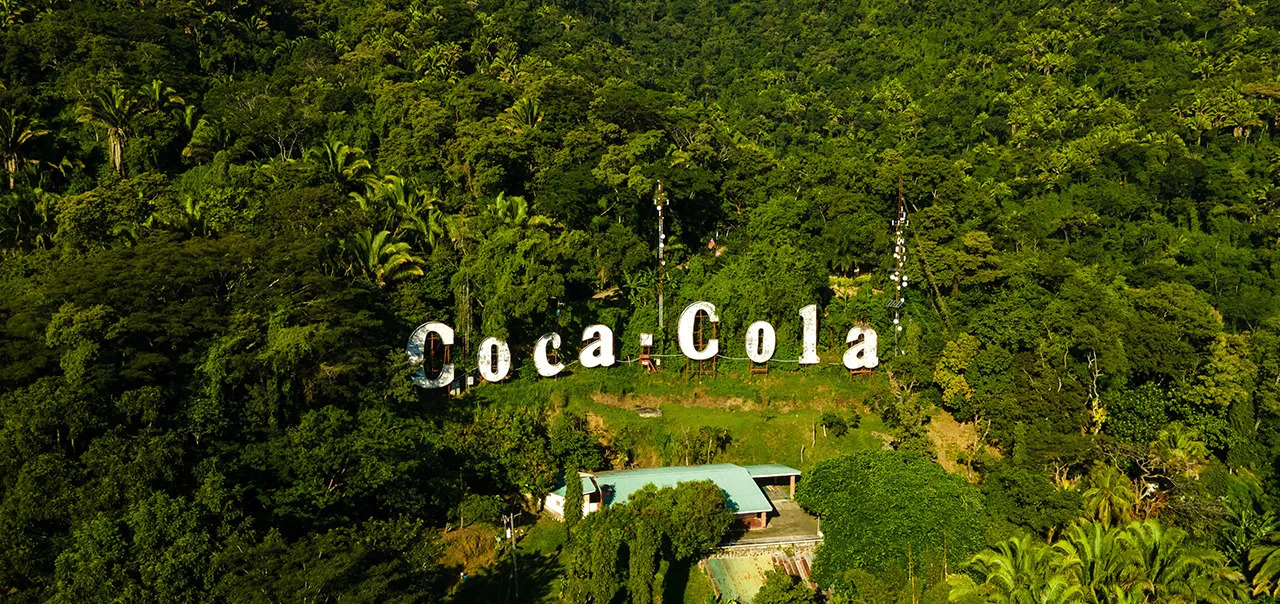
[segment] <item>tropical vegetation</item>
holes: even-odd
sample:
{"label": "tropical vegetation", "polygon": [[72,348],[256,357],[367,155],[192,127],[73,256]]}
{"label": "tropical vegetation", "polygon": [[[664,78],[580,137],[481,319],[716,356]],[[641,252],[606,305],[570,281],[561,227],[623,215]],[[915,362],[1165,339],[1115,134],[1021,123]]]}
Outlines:
{"label": "tropical vegetation", "polygon": [[[727,521],[706,487],[681,487],[538,535],[538,503],[567,473],[670,463],[789,461],[803,470],[801,497],[829,531],[813,572],[823,596],[847,601],[1174,602],[1274,601],[1280,588],[1280,143],[1280,7],[1265,0],[973,1],[449,0],[0,0],[0,592],[13,601],[492,601],[519,577],[521,600],[673,601]],[[750,321],[770,320],[779,345],[766,377],[738,358],[717,359],[716,376],[683,376],[679,357],[665,357],[660,377],[637,368],[640,333],[656,333],[659,351],[673,354],[676,313],[696,299],[716,303],[724,356],[734,357]],[[450,356],[465,384],[483,337],[511,341],[515,365],[507,384],[481,384],[457,394],[415,387],[404,346],[414,327],[436,319],[457,330]],[[607,324],[617,336],[619,365],[539,382],[528,348],[543,333],[560,332],[568,365],[586,325]],[[854,377],[835,364],[854,325],[878,331],[880,366]],[[820,305],[819,366],[799,367],[800,307]],[[680,424],[618,420],[659,389]],[[808,585],[775,577],[766,597],[803,602]],[[797,442],[740,447],[743,425]],[[656,258],[658,191],[664,198],[664,265]],[[459,560],[492,562],[468,578]],[[685,526],[663,509],[702,514]]]}

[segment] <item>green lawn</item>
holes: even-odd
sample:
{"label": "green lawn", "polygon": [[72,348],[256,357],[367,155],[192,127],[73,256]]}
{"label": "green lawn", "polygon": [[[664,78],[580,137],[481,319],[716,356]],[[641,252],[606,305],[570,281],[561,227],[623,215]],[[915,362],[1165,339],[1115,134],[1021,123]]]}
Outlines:
{"label": "green lawn", "polygon": [[815,409],[798,409],[788,412],[767,413],[761,410],[735,411],[667,404],[658,405],[663,415],[659,418],[642,418],[634,411],[585,400],[575,400],[571,406],[599,415],[611,430],[618,430],[629,423],[651,432],[659,431],[669,435],[679,435],[686,429],[694,431],[704,426],[724,428],[729,431],[733,442],[714,461],[745,464],[779,463],[807,470],[817,461],[855,450],[881,447],[883,441],[871,433],[886,431],[877,416],[869,415],[861,418],[860,426],[841,437],[824,436],[821,426],[816,426],[822,411]]}
{"label": "green lawn", "polygon": [[557,552],[565,542],[565,531],[562,523],[547,515],[541,515],[535,524],[528,528],[525,534],[519,543],[519,548],[523,551],[543,555]]}
{"label": "green lawn", "polygon": [[699,566],[695,565],[691,568],[684,592],[683,597],[684,604],[706,604],[714,602],[714,591],[710,579],[702,570]]}
{"label": "green lawn", "polygon": [[497,603],[560,602],[560,585],[563,575],[561,556],[558,550],[564,541],[563,524],[547,516],[541,516],[518,543],[514,564],[511,554],[503,555],[497,563],[474,576],[468,577],[459,584],[448,601],[460,603],[483,602]]}
{"label": "green lawn", "polygon": [[[604,369],[586,370],[558,379],[517,379],[503,384],[485,384],[476,388],[475,395],[494,404],[527,404],[531,401],[557,400],[571,408],[602,417],[608,430],[615,433],[630,425],[649,440],[638,448],[635,462],[641,465],[681,464],[668,450],[664,456],[660,443],[707,426],[727,429],[733,441],[714,461],[736,463],[781,463],[804,469],[818,461],[854,450],[882,447],[883,441],[872,432],[887,432],[877,415],[862,412],[860,426],[842,437],[824,436],[818,422],[823,411],[832,410],[847,418],[866,406],[868,399],[887,396],[887,384],[882,376],[850,378],[842,369],[825,366],[796,371],[775,371],[767,376],[748,376],[744,367],[735,375],[727,366],[719,376],[686,377],[675,367],[649,375],[633,364]],[[634,410],[638,407],[654,407],[663,411],[660,418],[641,418]]]}
{"label": "green lawn", "polygon": [[774,368],[769,375],[750,375],[744,363],[724,362],[715,376],[686,376],[681,372],[682,364],[676,359],[667,359],[669,365],[662,371],[650,374],[635,364],[620,364],[610,368],[584,370],[579,365],[565,371],[559,378],[551,379],[524,375],[499,384],[481,384],[474,390],[480,397],[503,401],[519,401],[534,397],[546,397],[557,391],[572,397],[615,396],[641,401],[654,399],[700,405],[715,404],[732,404],[786,408],[797,406],[827,405],[887,396],[887,380],[880,374],[851,378],[844,369],[828,365],[812,366],[802,370]]}

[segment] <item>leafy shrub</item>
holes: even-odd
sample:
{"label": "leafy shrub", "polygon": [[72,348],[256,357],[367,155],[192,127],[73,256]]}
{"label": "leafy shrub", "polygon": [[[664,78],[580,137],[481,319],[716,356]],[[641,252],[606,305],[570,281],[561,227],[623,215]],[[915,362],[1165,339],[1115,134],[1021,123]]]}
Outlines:
{"label": "leafy shrub", "polygon": [[800,482],[797,499],[805,509],[821,517],[826,542],[819,547],[813,575],[820,585],[847,585],[848,572],[859,568],[877,574],[896,567],[905,568],[931,556],[945,556],[949,564],[956,565],[983,545],[986,515],[979,492],[962,478],[948,474],[941,466],[918,454],[908,452],[883,450],[858,452],[818,463]]}

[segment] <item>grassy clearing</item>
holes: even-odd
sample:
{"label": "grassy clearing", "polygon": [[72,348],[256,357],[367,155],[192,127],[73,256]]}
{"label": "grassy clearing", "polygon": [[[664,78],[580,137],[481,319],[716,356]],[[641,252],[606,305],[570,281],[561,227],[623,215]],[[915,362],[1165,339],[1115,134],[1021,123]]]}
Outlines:
{"label": "grassy clearing", "polygon": [[563,524],[547,516],[542,516],[527,531],[518,544],[514,558],[509,552],[499,557],[491,557],[482,568],[468,573],[468,577],[457,584],[448,601],[460,603],[483,602],[500,603],[559,602],[563,572],[560,548],[564,542]]}
{"label": "grassy clearing", "polygon": [[707,604],[715,601],[714,591],[710,579],[699,566],[695,565],[691,567],[688,580],[684,589],[683,600],[684,604]]}
{"label": "grassy clearing", "polygon": [[550,554],[558,552],[565,542],[565,536],[564,525],[550,516],[544,515],[539,517],[536,523],[529,528],[519,543],[519,548],[527,552],[542,555]]}
{"label": "grassy clearing", "polygon": [[732,439],[725,451],[717,456],[714,461],[743,464],[780,463],[803,469],[811,467],[815,462],[855,450],[881,447],[884,441],[873,433],[886,431],[877,416],[869,415],[861,418],[860,427],[838,438],[824,434],[818,423],[822,411],[818,409],[798,409],[785,413],[762,409],[747,411],[735,411],[661,403],[662,418],[642,418],[634,411],[592,401],[574,401],[571,405],[601,417],[609,430],[617,431],[631,425],[652,437],[639,449],[635,461],[641,465],[659,465],[655,462],[685,463],[689,460],[663,458],[662,439],[678,437],[686,431],[696,431],[705,426],[727,429]]}
{"label": "grassy clearing", "polygon": [[[805,469],[817,462],[849,451],[883,447],[885,429],[879,418],[868,411],[868,401],[888,393],[883,376],[849,378],[846,371],[829,367],[812,367],[802,371],[775,371],[767,376],[750,376],[726,366],[718,376],[686,377],[673,367],[651,375],[632,364],[606,369],[581,371],[559,379],[518,379],[502,384],[487,384],[475,389],[476,396],[493,404],[526,404],[549,401],[591,414],[594,427],[608,437],[628,430],[636,441],[631,465],[648,466],[696,463],[671,444],[704,427],[727,429],[732,442],[713,461],[735,463],[781,463]],[[830,410],[848,418],[856,414],[860,419],[859,427],[840,437],[825,435],[818,424],[822,412]],[[663,416],[644,419],[635,410],[639,408],[659,409]]]}
{"label": "grassy clearing", "polygon": [[449,532],[443,538],[445,549],[440,563],[452,572],[464,573],[473,575],[492,565],[497,560],[497,551],[495,547],[495,539],[500,533],[498,528],[485,524],[474,524]]}
{"label": "grassy clearing", "polygon": [[544,379],[526,375],[501,384],[486,384],[475,389],[478,396],[497,401],[517,402],[549,397],[556,391],[572,398],[607,399],[634,406],[673,403],[689,406],[746,409],[769,407],[785,412],[795,408],[816,408],[851,405],[864,406],[866,400],[887,395],[887,384],[882,376],[859,376],[851,380],[845,370],[830,366],[815,366],[800,370],[775,369],[768,375],[750,375],[744,365],[725,362],[715,376],[684,376],[679,363],[669,363],[665,370],[650,374],[635,364],[623,364],[607,369],[585,370],[577,366],[567,370],[558,379]]}

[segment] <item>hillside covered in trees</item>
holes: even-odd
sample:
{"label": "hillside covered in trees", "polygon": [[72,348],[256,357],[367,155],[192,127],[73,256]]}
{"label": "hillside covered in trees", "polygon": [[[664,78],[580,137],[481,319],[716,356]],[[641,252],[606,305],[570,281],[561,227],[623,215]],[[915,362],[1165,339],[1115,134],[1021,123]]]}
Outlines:
{"label": "hillside covered in trees", "polygon": [[[475,0],[0,0],[0,591],[15,601],[440,601],[456,589],[441,533],[480,518],[487,522],[554,487],[565,468],[600,469],[633,462],[634,433],[600,436],[559,397],[499,401],[482,387],[460,399],[413,387],[403,347],[414,326],[433,319],[455,326],[460,371],[483,336],[512,342],[518,380],[535,380],[528,347],[546,331],[565,333],[569,349],[587,324],[611,325],[624,357],[657,325],[656,190],[667,194],[666,324],[695,299],[718,305],[721,335],[736,351],[748,322],[768,319],[778,328],[779,358],[796,358],[802,305],[820,304],[823,360],[838,360],[848,327],[867,323],[881,332],[881,362],[865,405],[885,421],[897,452],[824,461],[800,498],[835,526],[816,575],[844,601],[1191,602],[1271,601],[1280,573],[1280,185],[1280,6],[1263,0],[970,1]],[[965,460],[971,483],[933,465],[927,421],[940,410],[977,427],[982,441]],[[566,571],[597,577],[600,588],[550,590],[547,598],[650,601],[652,584],[571,555]],[[648,526],[641,576],[660,559],[687,559],[702,550],[666,541],[640,505],[575,528]],[[900,197],[910,216],[902,332],[891,321],[892,220]],[[877,515],[924,490],[966,510],[916,526]],[[840,477],[862,476],[885,490],[863,494]],[[869,520],[901,532],[858,533]]]}

